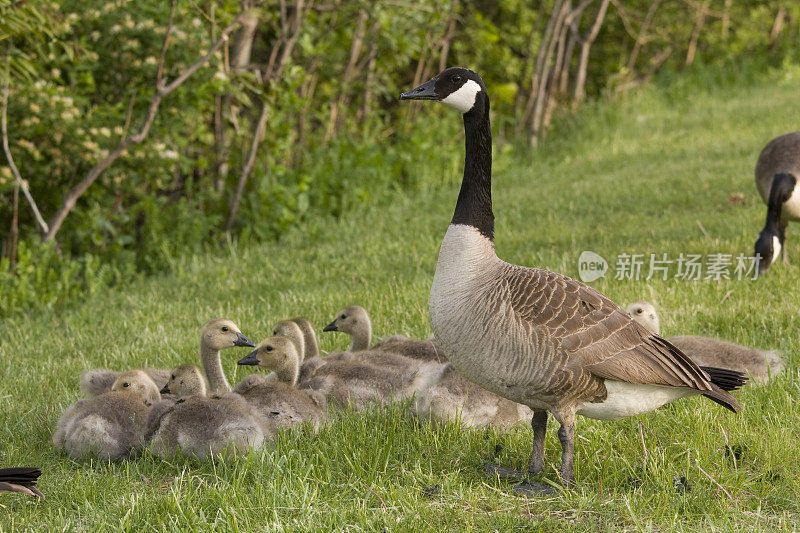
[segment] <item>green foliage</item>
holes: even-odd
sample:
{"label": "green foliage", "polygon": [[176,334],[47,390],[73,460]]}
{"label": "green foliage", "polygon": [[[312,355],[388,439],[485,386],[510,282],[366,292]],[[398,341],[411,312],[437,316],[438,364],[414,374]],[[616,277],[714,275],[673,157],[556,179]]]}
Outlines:
{"label": "green foliage", "polygon": [[[507,0],[380,2],[345,0],[332,9],[311,7],[302,21],[296,44],[279,75],[263,80],[267,67],[279,61],[295,9],[290,1],[283,12],[274,2],[262,5],[249,63],[239,69],[231,66],[239,35],[164,100],[146,140],[129,148],[81,197],[56,236],[57,248],[39,247],[39,229],[24,199],[19,206],[19,254],[42,254],[42,274],[22,269],[27,259],[18,257],[19,268],[2,273],[15,297],[4,308],[7,313],[35,305],[38,290],[63,304],[89,285],[84,271],[89,257],[117,274],[102,279],[117,280],[123,272],[152,273],[167,270],[176,256],[209,252],[228,239],[224,230],[261,107],[268,107],[267,129],[243,194],[231,237],[250,243],[277,239],[319,217],[338,217],[371,203],[388,203],[399,195],[423,195],[442,184],[431,168],[457,169],[461,157],[457,151],[440,149],[441,126],[420,117],[415,105],[398,106],[397,93],[436,73],[455,4],[455,28],[447,63],[466,65],[481,72],[491,93],[498,140],[511,139],[528,94],[535,53],[554,1],[529,4]],[[0,1],[0,55],[10,60],[9,139],[13,156],[45,218],[54,216],[69,191],[126,136],[138,131],[151,100],[171,3],[165,1],[61,0],[54,3]],[[645,77],[649,63],[665,49],[673,50],[654,79],[678,97],[702,88],[758,80],[776,68],[788,73],[798,62],[798,6],[794,2],[709,2],[711,13],[701,33],[693,70],[682,64],[696,17],[686,2],[661,2],[634,70]],[[633,74],[625,69],[635,33],[641,26],[650,2],[639,0],[612,6],[592,51],[588,89],[593,96],[626,85]],[[240,9],[240,1],[200,2],[179,0],[164,65],[167,82],[197,60]],[[7,256],[12,252],[13,179],[8,165],[0,161],[0,239]],[[782,33],[770,36],[778,8],[786,10]],[[564,111],[558,120],[569,125],[576,117]],[[586,32],[591,17],[581,17],[579,31]],[[445,131],[458,135],[458,124],[448,124]],[[718,14],[729,9],[726,24]],[[360,48],[354,37],[361,27]]]}

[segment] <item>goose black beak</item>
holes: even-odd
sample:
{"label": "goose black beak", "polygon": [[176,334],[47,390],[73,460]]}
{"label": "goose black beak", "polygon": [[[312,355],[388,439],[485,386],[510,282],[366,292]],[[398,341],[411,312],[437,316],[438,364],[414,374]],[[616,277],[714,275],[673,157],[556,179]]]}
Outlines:
{"label": "goose black beak", "polygon": [[336,325],[335,320],[323,328],[323,332],[325,332],[338,331],[338,327]]}
{"label": "goose black beak", "polygon": [[238,347],[255,347],[255,344],[243,334],[239,332],[237,335],[235,342],[234,340],[234,345]]}
{"label": "goose black beak", "polygon": [[257,366],[259,362],[257,355],[258,350],[254,350],[246,356],[238,361],[237,364],[240,365]]}
{"label": "goose black beak", "polygon": [[401,93],[399,99],[402,100],[438,100],[439,98],[435,90],[435,84],[438,78],[434,78],[410,91]]}
{"label": "goose black beak", "polygon": [[170,394],[171,392],[167,383],[160,391],[161,394]]}

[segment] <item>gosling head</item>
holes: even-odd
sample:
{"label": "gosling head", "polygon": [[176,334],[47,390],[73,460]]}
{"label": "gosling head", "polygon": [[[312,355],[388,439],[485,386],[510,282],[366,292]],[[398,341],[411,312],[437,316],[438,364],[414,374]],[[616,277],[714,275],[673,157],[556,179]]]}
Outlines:
{"label": "gosling head", "polygon": [[305,343],[303,331],[297,323],[291,320],[285,320],[287,321],[282,321],[275,325],[272,332],[273,336],[281,336],[286,337],[294,343],[298,354],[305,354]]}
{"label": "gosling head", "polygon": [[282,335],[275,335],[262,340],[254,351],[238,361],[238,365],[258,366],[275,372],[280,380],[295,384],[298,378],[300,363],[300,356],[293,341]]}
{"label": "gosling head", "polygon": [[444,70],[436,76],[418,87],[400,95],[400,100],[432,100],[441,102],[457,110],[463,114],[477,114],[483,111],[488,111],[489,103],[485,84],[478,74],[468,69],[459,67],[452,67]]}
{"label": "gosling head", "polygon": [[651,332],[656,334],[660,334],[660,323],[659,318],[654,306],[652,304],[642,301],[644,302],[636,302],[627,306],[626,310],[634,319]]}
{"label": "gosling head", "polygon": [[137,395],[141,397],[147,405],[152,405],[160,400],[160,394],[157,386],[153,380],[144,372],[140,370],[132,370],[121,373],[113,384],[111,390],[129,392]]}
{"label": "gosling head", "polygon": [[184,398],[192,396],[207,396],[207,388],[206,383],[201,371],[197,366],[190,364],[186,364],[177,367],[173,370],[167,383],[161,390],[161,394],[173,394],[180,398]]}
{"label": "gosling head", "polygon": [[207,346],[217,351],[233,347],[240,347],[244,346],[251,347],[256,346],[252,341],[242,334],[237,325],[232,321],[225,319],[213,319],[204,326],[202,333],[202,343]]}
{"label": "gosling head", "polygon": [[335,319],[322,330],[325,332],[338,331],[353,335],[358,331],[367,327],[371,327],[370,319],[366,311],[363,307],[356,305],[351,305],[339,311]]}

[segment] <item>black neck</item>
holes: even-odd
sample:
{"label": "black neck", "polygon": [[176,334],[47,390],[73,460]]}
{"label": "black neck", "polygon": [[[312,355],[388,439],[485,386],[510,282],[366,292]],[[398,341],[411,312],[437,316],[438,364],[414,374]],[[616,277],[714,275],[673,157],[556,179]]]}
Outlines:
{"label": "black neck", "polygon": [[777,173],[773,178],[770,190],[770,194],[768,202],[768,209],[764,231],[768,231],[782,238],[786,223],[782,221],[782,211],[783,205],[791,196],[796,185],[796,179],[793,175],[784,173]]}
{"label": "black neck", "polygon": [[478,93],[475,107],[463,116],[465,129],[466,149],[464,175],[453,218],[451,223],[470,225],[479,230],[481,234],[492,240],[494,235],[494,216],[492,211],[491,184],[492,142],[489,115],[489,103],[484,91]]}

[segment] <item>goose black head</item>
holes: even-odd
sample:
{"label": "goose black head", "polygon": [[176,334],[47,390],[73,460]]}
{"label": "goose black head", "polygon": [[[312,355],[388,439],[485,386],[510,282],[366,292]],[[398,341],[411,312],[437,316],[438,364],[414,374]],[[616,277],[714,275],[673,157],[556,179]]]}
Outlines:
{"label": "goose black head", "polygon": [[783,251],[785,236],[786,223],[783,219],[782,214],[784,203],[790,200],[794,193],[797,184],[797,180],[794,175],[786,173],[776,173],[772,180],[768,202],[768,209],[765,226],[761,232],[755,244],[754,250],[758,261],[758,274],[763,274]]}
{"label": "goose black head", "polygon": [[763,275],[766,271],[775,261],[779,256],[782,250],[783,242],[782,236],[777,232],[773,231],[766,227],[759,235],[754,248],[754,253],[757,260],[758,275]]}
{"label": "goose black head", "polygon": [[485,107],[488,103],[485,84],[478,74],[468,69],[459,67],[452,67],[444,70],[436,76],[413,90],[400,94],[400,100],[433,100],[441,102],[465,114]]}

